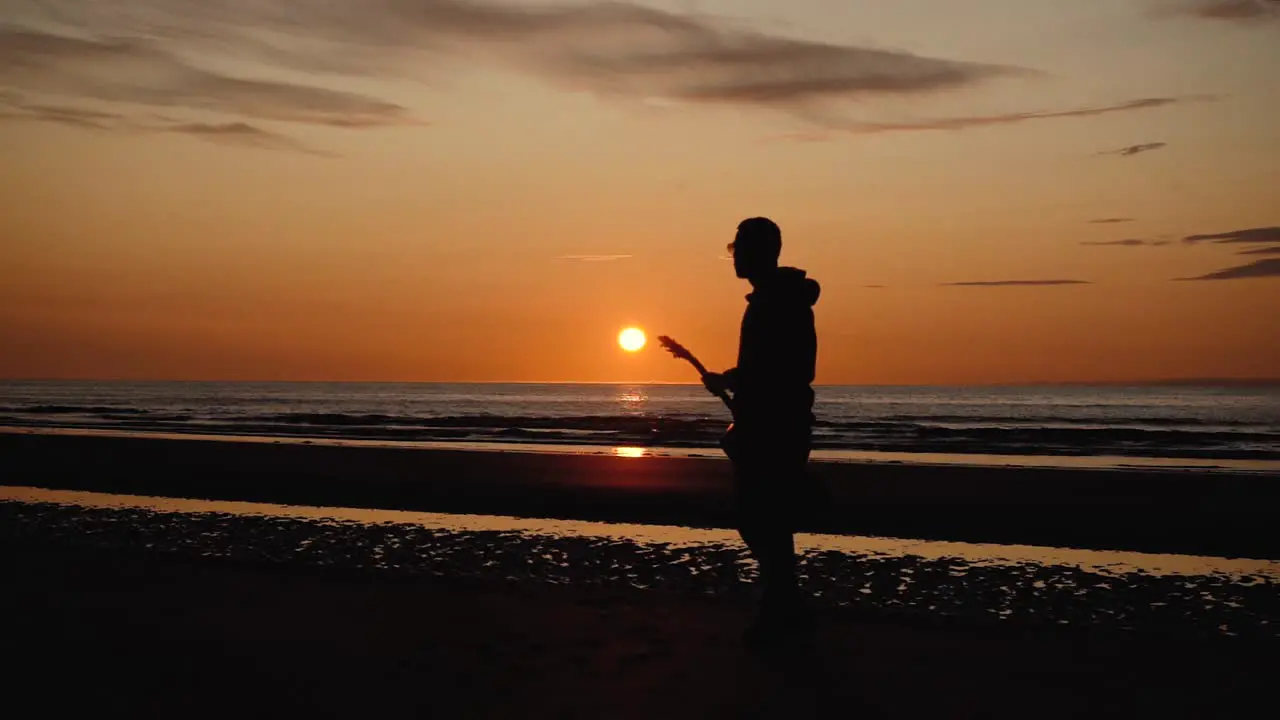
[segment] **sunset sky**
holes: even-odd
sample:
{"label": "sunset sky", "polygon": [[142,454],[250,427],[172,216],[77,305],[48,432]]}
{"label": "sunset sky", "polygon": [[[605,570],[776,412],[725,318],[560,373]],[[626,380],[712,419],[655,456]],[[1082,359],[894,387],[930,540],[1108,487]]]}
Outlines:
{"label": "sunset sky", "polygon": [[783,227],[783,263],[803,267],[820,282],[818,383],[930,384],[1280,376],[1280,3],[1275,0],[787,0],[671,0],[628,3],[437,0],[0,0],[0,378],[44,378],[486,381],[692,381],[691,370],[654,348],[631,355],[617,348],[617,332],[628,324],[674,336],[715,368],[732,364],[746,284],[734,277],[724,249],[741,218],[766,214]]}

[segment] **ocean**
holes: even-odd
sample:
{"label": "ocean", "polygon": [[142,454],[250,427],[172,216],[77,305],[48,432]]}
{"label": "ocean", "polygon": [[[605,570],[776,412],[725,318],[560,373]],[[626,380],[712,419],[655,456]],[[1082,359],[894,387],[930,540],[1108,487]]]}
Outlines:
{"label": "ocean", "polygon": [[[716,440],[730,420],[726,409],[700,386],[653,384],[276,383],[181,382],[0,381],[0,426],[141,433],[166,433],[510,448],[620,450],[625,454],[716,454]],[[1280,472],[1280,387],[1121,387],[1115,386],[949,387],[818,386],[816,392],[815,458],[997,463],[1018,459],[1029,464],[1118,466],[1160,464]]]}

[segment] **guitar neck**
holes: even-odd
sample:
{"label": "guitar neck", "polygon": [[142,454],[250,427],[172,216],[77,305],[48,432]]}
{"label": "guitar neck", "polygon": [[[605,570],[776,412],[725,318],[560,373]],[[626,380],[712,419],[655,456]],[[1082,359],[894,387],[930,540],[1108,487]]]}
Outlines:
{"label": "guitar neck", "polygon": [[[695,357],[690,353],[685,358],[698,372],[700,376],[704,378],[710,374],[704,365]],[[732,414],[734,410],[733,399],[725,392],[719,392],[715,395],[723,401]]]}
{"label": "guitar neck", "polygon": [[703,364],[696,358],[691,355],[686,360],[695,368],[701,377],[704,377],[710,374]]}

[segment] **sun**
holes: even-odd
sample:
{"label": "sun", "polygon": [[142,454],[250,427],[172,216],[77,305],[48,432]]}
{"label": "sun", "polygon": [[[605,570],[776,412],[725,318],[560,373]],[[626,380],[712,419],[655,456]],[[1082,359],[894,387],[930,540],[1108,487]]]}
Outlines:
{"label": "sun", "polygon": [[621,348],[629,352],[637,352],[645,346],[646,342],[646,337],[644,332],[638,328],[633,327],[629,327],[622,330],[618,336],[618,343]]}

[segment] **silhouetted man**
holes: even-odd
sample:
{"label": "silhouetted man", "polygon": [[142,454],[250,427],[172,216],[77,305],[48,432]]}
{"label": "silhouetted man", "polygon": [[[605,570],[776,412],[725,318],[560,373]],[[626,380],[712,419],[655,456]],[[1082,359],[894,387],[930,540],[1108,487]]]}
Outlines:
{"label": "silhouetted man", "polygon": [[704,382],[710,391],[728,390],[733,394],[734,424],[732,443],[739,532],[760,567],[761,617],[749,632],[751,639],[768,639],[806,624],[796,576],[796,560],[793,537],[799,517],[811,496],[807,490],[806,467],[810,453],[814,395],[811,385],[814,379],[817,347],[813,308],[820,294],[820,286],[801,269],[778,266],[781,244],[780,228],[768,218],[757,217],[740,222],[734,242],[730,244],[736,275],[752,284],[741,326],[737,367],[720,374],[708,374]]}

